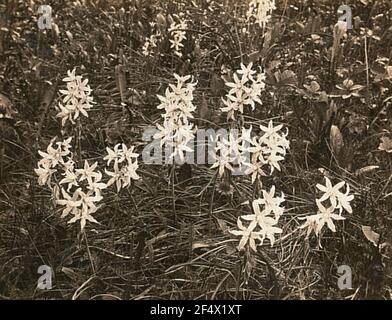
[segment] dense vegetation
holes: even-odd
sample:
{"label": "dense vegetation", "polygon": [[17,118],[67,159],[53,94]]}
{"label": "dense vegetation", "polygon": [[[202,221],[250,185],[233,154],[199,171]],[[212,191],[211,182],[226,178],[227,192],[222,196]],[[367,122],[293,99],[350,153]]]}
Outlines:
{"label": "dense vegetation", "polygon": [[[0,297],[4,299],[152,299],[387,299],[391,298],[392,210],[392,6],[390,0],[347,1],[353,12],[352,31],[345,32],[338,23],[340,1],[278,1],[265,26],[246,19],[248,4],[243,1],[129,0],[29,1],[7,0],[0,8],[0,138]],[[193,123],[199,128],[252,128],[258,132],[272,120],[275,126],[280,125],[291,145],[277,169],[252,181],[251,176],[233,176],[226,167],[222,175],[209,165],[154,165],[138,160],[137,175],[119,191],[115,184],[106,188],[94,217],[98,223],[88,222],[82,231],[78,223],[67,224],[53,190],[45,183],[40,184],[35,169],[53,138],[62,141],[71,136],[77,165],[82,168],[86,160],[91,164],[97,162],[103,174],[108,150],[120,142],[140,153],[148,143],[142,138],[146,128],[162,123],[164,110],[157,108],[170,84],[176,84],[175,74],[193,76]],[[239,217],[253,213],[251,203],[273,187],[285,197],[283,214],[279,215],[279,233],[273,244],[268,240],[254,250],[248,245],[238,249],[239,238],[233,234]],[[336,184],[343,181],[354,197],[351,203],[352,213],[343,213],[345,221],[335,221],[336,233],[325,225],[321,233],[307,235],[303,218],[319,212],[315,200],[322,194],[316,186],[329,180]],[[265,74],[264,85],[254,109],[248,106],[233,120],[222,110],[234,72],[250,64]],[[88,81],[94,102],[86,117],[81,114],[75,122],[61,120],[58,115],[67,72],[74,70]],[[53,289],[37,290],[38,268],[42,264],[54,269]],[[43,4],[52,6],[52,29],[38,29],[38,7]],[[339,290],[338,269],[343,264],[352,269],[352,289]],[[173,24],[181,23],[178,35],[184,47],[172,48]],[[146,45],[147,38],[155,44]]]}

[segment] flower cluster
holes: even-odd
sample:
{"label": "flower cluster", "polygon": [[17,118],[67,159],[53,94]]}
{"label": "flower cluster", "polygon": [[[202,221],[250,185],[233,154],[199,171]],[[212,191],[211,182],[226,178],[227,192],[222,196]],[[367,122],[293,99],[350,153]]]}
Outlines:
{"label": "flower cluster", "polygon": [[[34,170],[38,176],[38,182],[41,186],[46,184],[52,189],[56,204],[64,207],[61,218],[63,218],[70,214],[74,215],[67,223],[73,223],[79,220],[83,231],[87,220],[91,222],[97,222],[91,215],[96,212],[98,208],[95,204],[102,200],[101,191],[107,187],[106,183],[101,182],[102,174],[96,170],[98,164],[95,162],[91,167],[86,160],[83,168],[76,170],[70,143],[72,138],[69,138],[62,142],[56,142],[56,147],[53,146],[54,138],[47,148],[47,152],[38,151],[42,158],[38,163],[38,168]],[[55,181],[52,183],[53,176],[55,176]],[[66,190],[64,189],[63,185],[67,185]],[[58,191],[61,186],[61,193]],[[61,174],[56,176],[56,172]]]}
{"label": "flower cluster", "polygon": [[106,174],[111,177],[107,184],[109,186],[115,183],[117,188],[118,193],[123,187],[130,185],[131,179],[136,180],[140,178],[137,173],[138,165],[138,156],[140,155],[134,152],[134,145],[128,149],[125,144],[116,144],[113,150],[108,147],[106,148],[108,155],[104,157],[104,160],[107,160],[107,167],[113,162],[113,171],[109,171],[105,169]]}
{"label": "flower cluster", "polygon": [[[275,242],[275,234],[282,234],[282,229],[275,226],[279,223],[279,219],[284,211],[284,207],[279,206],[285,201],[283,192],[280,197],[275,197],[275,186],[272,186],[269,192],[262,190],[263,197],[254,200],[252,203],[253,214],[238,216],[237,223],[239,230],[232,230],[229,232],[236,236],[242,236],[237,250],[243,250],[248,245],[253,251],[257,252],[257,246],[263,244],[265,238],[269,239],[271,246],[273,246]],[[242,220],[248,221],[249,225],[247,227],[243,225]],[[255,243],[257,239],[260,243]]]}
{"label": "flower cluster", "polygon": [[235,134],[236,132],[231,131],[228,137],[218,134],[215,140],[216,143],[214,148],[214,152],[210,154],[215,161],[210,168],[218,168],[218,175],[222,177],[226,168],[233,173],[236,168],[240,170],[249,165],[249,160],[248,162],[249,155],[248,148],[251,141],[251,134],[252,128],[250,125],[249,129],[242,127],[241,135]]}
{"label": "flower cluster", "polygon": [[262,104],[260,98],[261,92],[265,87],[265,74],[261,72],[258,73],[252,69],[253,63],[249,63],[247,67],[241,63],[241,69],[236,71],[233,76],[234,82],[227,82],[226,85],[231,88],[226,96],[226,100],[222,98],[223,104],[226,106],[221,108],[222,112],[228,112],[227,118],[235,120],[234,114],[237,110],[242,114],[244,110],[244,106],[249,105],[254,110],[256,102]]}
{"label": "flower cluster", "polygon": [[[316,199],[316,203],[318,208],[318,214],[308,216],[300,219],[304,219],[307,221],[299,228],[308,228],[307,233],[307,238],[314,231],[317,237],[325,224],[326,224],[331,231],[335,233],[336,229],[333,220],[343,220],[346,218],[342,216],[343,209],[349,213],[352,213],[352,209],[350,203],[354,198],[354,196],[349,194],[350,190],[349,186],[346,182],[342,181],[333,186],[329,178],[325,177],[326,181],[326,185],[317,184],[316,187],[324,193],[320,199]],[[345,184],[347,185],[345,193],[341,192],[340,190]],[[331,206],[324,206],[323,203],[328,200]],[[335,213],[337,209],[339,213]]]}
{"label": "flower cluster", "polygon": [[145,42],[143,45],[142,50],[142,54],[145,56],[149,56],[152,54],[153,50],[153,49],[157,47],[158,37],[161,35],[159,34],[153,34],[149,37],[147,37],[145,38]]}
{"label": "flower cluster", "polygon": [[71,137],[61,142],[57,142],[53,145],[56,138],[52,139],[47,148],[46,152],[39,150],[38,152],[42,159],[38,163],[38,168],[34,169],[38,177],[38,183],[42,186],[46,184],[51,188],[51,180],[53,175],[57,170],[58,166],[61,166],[65,168],[72,165],[72,155],[70,151],[71,147],[70,143],[73,137]]}
{"label": "flower cluster", "polygon": [[80,220],[81,230],[83,230],[87,221],[98,223],[92,215],[94,213],[98,210],[96,203],[100,202],[103,198],[101,194],[103,189],[107,188],[107,185],[101,181],[102,177],[102,173],[97,170],[97,162],[90,166],[87,160],[84,162],[84,168],[75,170],[74,163],[70,163],[63,174],[64,178],[60,181],[60,185],[67,184],[67,191],[62,187],[61,189],[62,199],[59,195],[56,201],[57,204],[65,207],[62,214],[62,218],[70,214],[74,215],[67,223],[73,223]]}
{"label": "flower cluster", "polygon": [[76,69],[71,70],[73,71],[67,70],[68,77],[64,78],[63,81],[66,82],[67,90],[59,90],[63,97],[61,103],[60,101],[58,107],[61,111],[56,116],[62,118],[62,126],[64,126],[68,119],[72,124],[79,116],[79,114],[83,114],[84,116],[88,117],[87,111],[92,108],[94,103],[93,98],[90,94],[91,94],[92,90],[88,84],[88,79],[83,80],[82,76],[75,76]]}
{"label": "flower cluster", "polygon": [[175,22],[171,23],[170,27],[168,30],[170,34],[171,34],[173,38],[169,40],[171,44],[170,48],[174,49],[174,52],[177,56],[182,57],[182,53],[181,51],[184,46],[182,42],[182,41],[186,39],[186,33],[185,29],[187,29],[187,25],[186,21],[183,20],[178,23]]}
{"label": "flower cluster", "polygon": [[252,137],[252,125],[247,130],[244,126],[241,131],[241,135],[238,137],[231,133],[227,139],[218,136],[215,149],[215,153],[212,155],[215,161],[210,168],[218,168],[218,172],[219,176],[223,176],[225,168],[233,172],[234,168],[243,169],[244,175],[251,175],[253,184],[257,177],[266,176],[266,167],[270,169],[270,175],[275,169],[280,170],[279,162],[284,160],[286,153],[289,148],[289,142],[286,137],[288,133],[281,133],[282,125],[274,126],[271,120],[267,127],[260,124],[261,135]]}
{"label": "flower cluster", "polygon": [[150,37],[146,37],[142,49],[142,54],[145,56],[150,56],[153,52],[154,50],[157,46],[158,42],[161,38],[161,34],[162,35],[157,23],[155,22],[150,22],[152,33]]}
{"label": "flower cluster", "polygon": [[252,174],[252,181],[253,183],[257,177],[267,175],[263,169],[264,166],[269,166],[271,175],[275,169],[280,170],[279,162],[285,159],[286,152],[289,148],[289,140],[286,138],[289,132],[283,133],[280,132],[284,125],[278,125],[274,127],[272,120],[268,122],[268,127],[260,125],[262,133],[259,137],[254,137],[251,141],[251,146],[247,149],[251,154],[251,161],[248,169],[244,172],[247,174]]}
{"label": "flower cluster", "polygon": [[174,158],[177,154],[183,162],[185,152],[191,152],[194,150],[188,146],[188,143],[194,139],[193,124],[189,122],[189,118],[193,118],[192,112],[194,112],[196,108],[192,103],[193,97],[193,92],[197,84],[191,81],[187,82],[191,77],[190,75],[182,77],[176,74],[173,74],[177,81],[176,85],[170,84],[165,92],[165,96],[157,95],[157,96],[161,103],[156,107],[159,109],[163,109],[166,111],[162,116],[164,120],[163,125],[157,124],[158,132],[154,135],[154,139],[161,139],[160,143],[161,147],[165,144],[172,152],[169,158]]}
{"label": "flower cluster", "polygon": [[254,18],[256,23],[258,23],[260,27],[264,27],[266,23],[270,20],[271,16],[271,12],[276,9],[275,0],[251,0],[249,4],[249,7],[246,15],[247,15],[248,20],[253,17]]}

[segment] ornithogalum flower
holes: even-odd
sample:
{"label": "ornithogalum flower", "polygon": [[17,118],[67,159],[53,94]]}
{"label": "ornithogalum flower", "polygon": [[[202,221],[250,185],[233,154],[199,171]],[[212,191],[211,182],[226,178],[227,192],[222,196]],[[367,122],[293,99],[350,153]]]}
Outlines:
{"label": "ornithogalum flower", "polygon": [[342,193],[340,190],[347,182],[342,181],[333,186],[329,178],[325,177],[326,182],[325,186],[318,184],[316,186],[320,191],[325,192],[319,200],[322,202],[326,200],[329,200],[334,210],[338,208],[341,213],[343,209],[352,214],[352,209],[350,203],[354,198],[354,196],[349,194],[350,189],[348,183],[347,186],[346,193]]}
{"label": "ornithogalum flower", "polygon": [[270,20],[271,16],[271,12],[276,9],[275,2],[275,0],[251,0],[249,4],[249,8],[247,13],[247,17],[248,19],[253,18],[257,24],[261,27],[265,26],[266,23]]}
{"label": "ornithogalum flower", "polygon": [[[326,181],[326,185],[317,184],[316,187],[324,193],[320,199],[316,199],[316,203],[319,211],[315,214],[299,218],[301,220],[306,220],[304,224],[299,228],[307,228],[307,236],[308,238],[313,231],[318,237],[325,224],[332,232],[336,232],[336,227],[333,220],[343,220],[346,218],[342,216],[343,209],[349,213],[352,213],[352,209],[350,202],[354,199],[354,195],[349,194],[350,190],[349,186],[346,182],[342,181],[333,186],[328,177],[325,177]],[[339,190],[344,187],[345,183],[347,186],[345,194]],[[325,203],[329,204],[326,206],[323,204]]]}
{"label": "ornithogalum flower", "polygon": [[244,107],[249,105],[253,111],[256,103],[261,104],[260,95],[265,86],[264,82],[265,78],[264,73],[260,72],[256,75],[256,71],[252,69],[253,63],[249,63],[247,67],[241,63],[241,69],[236,71],[233,76],[233,82],[227,82],[226,85],[230,88],[228,94],[226,95],[226,99],[222,99],[224,105],[226,106],[221,108],[222,112],[227,112],[227,118],[235,120],[235,114],[238,110],[241,114],[244,112]]}
{"label": "ornithogalum flower", "polygon": [[41,185],[45,185],[46,183],[49,187],[51,183],[51,178],[54,173],[57,172],[57,166],[65,166],[69,157],[72,156],[70,150],[71,147],[70,144],[72,137],[71,137],[61,142],[56,142],[54,147],[53,146],[55,139],[50,142],[45,152],[39,150],[38,152],[42,159],[38,163],[38,168],[34,170],[39,177],[37,182]]}
{"label": "ornithogalum flower", "polygon": [[64,126],[68,120],[72,123],[78,118],[80,114],[85,115],[83,116],[88,117],[87,111],[91,109],[94,103],[93,98],[91,95],[92,90],[88,84],[88,79],[83,79],[82,76],[76,76],[76,69],[71,70],[73,71],[67,70],[67,77],[62,80],[66,83],[66,89],[59,90],[62,96],[62,101],[58,105],[58,109],[61,111],[56,115],[62,119],[62,126]]}
{"label": "ornithogalum flower", "polygon": [[157,95],[161,103],[157,107],[158,109],[162,109],[166,112],[162,114],[163,120],[163,125],[157,124],[158,132],[154,135],[154,139],[160,139],[160,144],[161,146],[165,145],[170,151],[170,156],[167,160],[168,161],[179,155],[180,160],[184,161],[186,152],[191,152],[194,150],[188,145],[194,138],[194,132],[193,125],[190,121],[193,117],[193,113],[196,108],[192,103],[193,97],[193,92],[197,83],[190,81],[192,76],[181,76],[173,74],[178,83],[169,85],[165,92],[165,96]]}
{"label": "ornithogalum flower", "polygon": [[[256,252],[258,245],[262,245],[266,237],[270,242],[271,246],[273,246],[275,242],[275,234],[279,234],[282,233],[282,229],[276,226],[278,224],[280,216],[284,213],[284,208],[279,206],[284,200],[284,196],[274,198],[275,189],[274,185],[269,192],[262,190],[263,197],[256,199],[252,202],[252,214],[245,215],[238,217],[237,222],[238,230],[232,230],[229,232],[236,236],[242,236],[238,248],[239,250],[243,250],[248,244],[251,249]],[[246,227],[243,225],[242,220],[248,221],[249,225]],[[270,216],[273,212],[274,216]]]}
{"label": "ornithogalum flower", "polygon": [[307,237],[314,231],[317,237],[322,229],[326,224],[332,232],[336,232],[336,228],[334,224],[333,220],[345,220],[345,218],[338,214],[335,214],[334,211],[335,209],[331,206],[327,208],[322,205],[321,201],[317,200],[316,199],[316,203],[318,208],[318,214],[308,216],[300,219],[306,219],[306,222],[299,228],[308,228]]}
{"label": "ornithogalum flower", "polygon": [[[98,208],[95,204],[102,200],[102,190],[108,186],[101,181],[102,177],[102,173],[97,170],[97,162],[91,165],[86,160],[83,168],[77,168],[73,158],[71,142],[72,137],[60,142],[54,143],[54,138],[50,143],[47,148],[46,152],[38,151],[42,158],[38,163],[38,169],[34,169],[38,176],[38,182],[41,186],[46,184],[51,188],[56,204],[63,207],[61,218],[70,215],[74,215],[67,223],[72,223],[80,220],[81,229],[83,230],[86,224],[86,221],[97,222],[91,215],[96,212]],[[61,189],[61,193],[56,191]]]}
{"label": "ornithogalum flower", "polygon": [[117,192],[126,187],[130,184],[131,180],[137,180],[140,178],[136,171],[139,167],[137,158],[140,155],[134,152],[134,145],[129,148],[124,144],[116,144],[113,150],[108,147],[106,149],[108,153],[103,159],[107,161],[107,167],[113,162],[113,171],[105,170],[106,173],[110,178],[107,184],[108,187],[116,183]]}
{"label": "ornithogalum flower", "polygon": [[182,42],[186,39],[186,33],[185,29],[187,29],[187,25],[186,21],[183,20],[178,23],[174,22],[173,22],[168,30],[168,31],[172,38],[169,40],[171,45],[170,48],[174,49],[174,52],[177,56],[182,57],[182,53],[181,51],[184,46]]}

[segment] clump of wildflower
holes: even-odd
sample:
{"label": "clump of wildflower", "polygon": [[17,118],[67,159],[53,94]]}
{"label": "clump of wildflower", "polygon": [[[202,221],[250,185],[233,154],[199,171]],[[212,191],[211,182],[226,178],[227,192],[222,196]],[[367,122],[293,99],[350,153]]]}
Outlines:
{"label": "clump of wildflower", "polygon": [[162,115],[163,119],[163,125],[157,124],[158,132],[154,135],[154,139],[161,139],[160,144],[162,146],[164,145],[171,150],[170,159],[178,155],[183,162],[185,156],[185,152],[193,152],[192,148],[188,146],[188,143],[194,139],[193,124],[189,122],[189,119],[194,118],[192,114],[196,108],[193,104],[193,92],[197,83],[187,81],[191,79],[190,75],[184,76],[182,77],[176,74],[173,74],[177,81],[176,85],[170,84],[165,92],[165,96],[156,95],[161,103],[156,107],[159,109],[164,109],[165,113]]}
{"label": "clump of wildflower", "polygon": [[226,100],[222,98],[223,104],[226,106],[221,108],[222,112],[227,112],[227,118],[235,120],[235,112],[239,111],[242,115],[244,111],[244,107],[248,105],[254,110],[255,108],[255,103],[263,104],[260,99],[261,92],[265,87],[265,74],[261,72],[258,73],[252,69],[253,63],[249,63],[247,67],[241,63],[241,69],[236,71],[233,76],[234,82],[227,82],[226,85],[231,88],[226,96]]}
{"label": "clump of wildflower", "polygon": [[61,142],[56,142],[54,146],[55,138],[50,142],[45,153],[39,150],[38,152],[42,158],[38,163],[38,168],[34,169],[38,177],[38,183],[42,186],[46,184],[51,188],[51,180],[54,173],[57,172],[58,167],[61,166],[65,167],[69,165],[72,160],[71,146],[70,143],[73,137],[71,137]]}
{"label": "clump of wildflower", "polygon": [[68,76],[62,80],[66,83],[66,90],[59,90],[62,95],[62,101],[58,103],[58,108],[60,111],[56,116],[62,118],[62,126],[64,126],[68,120],[72,123],[78,118],[80,114],[88,117],[87,111],[91,109],[94,103],[93,98],[91,95],[92,90],[88,84],[88,79],[84,79],[80,76],[75,75],[76,69],[71,70],[73,71],[68,70],[67,72]]}
{"label": "clump of wildflower", "polygon": [[[325,177],[326,181],[326,185],[317,184],[316,187],[324,193],[321,198],[316,200],[318,210],[317,214],[304,217],[299,219],[304,219],[307,221],[299,228],[308,228],[307,233],[307,238],[313,231],[318,237],[325,224],[332,232],[336,232],[336,228],[334,224],[334,220],[346,220],[342,215],[343,209],[349,213],[352,213],[352,209],[350,202],[354,199],[354,195],[350,195],[350,190],[349,186],[346,182],[342,181],[333,186],[329,178]],[[341,192],[340,190],[345,184],[347,185],[345,193]],[[330,205],[324,206],[323,201],[325,204],[326,200]]]}
{"label": "clump of wildflower", "polygon": [[249,4],[249,7],[246,15],[248,20],[252,17],[255,21],[255,23],[258,23],[260,27],[264,27],[266,23],[270,20],[271,16],[271,12],[276,9],[275,0],[251,0]]}
{"label": "clump of wildflower", "polygon": [[[218,168],[218,173],[221,178],[227,169],[233,173],[235,169],[246,175],[251,175],[252,183],[258,178],[272,174],[275,169],[280,170],[279,162],[284,161],[286,153],[289,148],[289,142],[286,137],[288,133],[281,133],[282,125],[274,126],[271,120],[267,126],[260,125],[261,135],[252,137],[252,125],[247,129],[243,126],[241,133],[238,137],[232,132],[227,139],[223,137],[217,137],[216,145],[213,156],[214,162],[211,168]],[[269,167],[269,173],[267,170]]]}
{"label": "clump of wildflower", "polygon": [[187,24],[185,20],[183,20],[178,23],[175,22],[171,23],[170,27],[168,30],[169,34],[171,34],[172,38],[173,39],[169,39],[170,43],[171,43],[170,48],[174,49],[174,52],[177,56],[182,57],[182,53],[181,51],[184,46],[182,42],[182,41],[186,39],[186,33],[185,29],[187,29]]}
{"label": "clump of wildflower", "polygon": [[106,174],[111,177],[107,184],[109,186],[115,183],[116,184],[117,192],[126,187],[130,185],[131,179],[136,180],[140,178],[137,173],[138,165],[138,156],[140,155],[134,152],[134,146],[130,146],[129,150],[125,144],[118,144],[114,146],[114,149],[106,148],[108,155],[104,157],[104,160],[107,160],[107,167],[113,162],[113,171],[105,170]]}
{"label": "clump of wildflower", "polygon": [[[325,176],[326,182],[326,186],[319,184],[315,185],[320,191],[324,192],[323,196],[318,201],[322,202],[326,200],[329,200],[331,204],[334,209],[338,209],[341,214],[344,208],[348,213],[352,213],[352,209],[349,203],[354,199],[354,195],[349,195],[350,191],[349,185],[346,182],[342,181],[337,184],[333,187],[329,178]],[[344,193],[340,192],[340,189],[346,185],[346,192]]]}
{"label": "clump of wildflower", "polygon": [[232,172],[236,170],[240,170],[244,168],[249,165],[248,159],[249,152],[248,154],[247,146],[249,145],[252,126],[248,129],[242,128],[241,135],[238,134],[236,130],[231,130],[228,136],[226,137],[222,134],[217,134],[215,141],[214,152],[210,153],[214,161],[211,168],[218,168],[218,174],[221,178],[223,176],[226,169]]}
{"label": "clump of wildflower", "polygon": [[[46,152],[38,151],[42,158],[38,163],[38,169],[34,169],[38,177],[38,182],[41,186],[46,184],[51,188],[56,204],[65,207],[62,212],[62,218],[70,214],[74,216],[67,223],[73,223],[80,220],[81,229],[83,230],[86,224],[86,221],[97,222],[91,215],[96,212],[98,208],[95,204],[102,200],[101,191],[107,187],[106,183],[101,182],[102,175],[97,169],[97,162],[90,166],[86,160],[83,168],[76,169],[71,150],[71,137],[61,142],[56,142],[54,147],[54,138],[48,146]],[[61,193],[56,191],[61,189]]]}
{"label": "clump of wildflower", "polygon": [[[222,140],[219,134],[216,138],[216,145],[213,152],[211,154],[215,162],[212,164],[211,169],[218,168],[218,174],[221,178],[224,175],[225,169],[232,171],[234,170],[232,163],[234,159],[232,156],[233,146],[234,144],[236,147],[236,141],[231,141],[223,138]],[[231,134],[229,138],[232,138]]]}
{"label": "clump of wildflower", "polygon": [[153,32],[150,36],[151,37],[146,37],[142,49],[142,54],[145,56],[150,56],[153,52],[156,47],[158,42],[161,37],[161,31],[156,28],[160,26],[155,22],[151,22],[150,25]]}
{"label": "clump of wildflower", "polygon": [[102,173],[96,170],[97,166],[97,162],[90,166],[86,160],[83,169],[76,169],[72,166],[68,167],[64,173],[63,172],[64,178],[59,183],[60,185],[64,184],[68,185],[67,190],[61,187],[61,196],[57,198],[56,203],[59,205],[64,207],[61,218],[64,218],[70,214],[74,216],[67,223],[73,223],[80,221],[81,230],[83,230],[87,221],[98,223],[92,215],[94,213],[98,210],[96,203],[100,202],[103,198],[101,194],[103,189],[107,188],[107,185],[101,181],[102,177]]}
{"label": "clump of wildflower", "polygon": [[[279,206],[285,201],[283,193],[280,197],[275,197],[275,188],[273,185],[269,192],[262,190],[263,197],[256,199],[252,202],[252,207],[253,211],[252,214],[240,216],[237,220],[237,225],[239,230],[232,230],[229,232],[236,236],[241,236],[241,238],[238,246],[238,250],[243,250],[248,245],[255,253],[257,250],[257,246],[262,245],[266,237],[270,242],[271,246],[273,246],[275,242],[275,234],[279,234],[282,233],[282,229],[276,226],[278,223],[280,218],[284,211],[284,207]],[[249,224],[246,228],[243,224],[242,220],[247,221]]]}
{"label": "clump of wildflower", "polygon": [[142,49],[142,54],[145,56],[150,56],[155,48],[157,47],[157,43],[159,35],[160,34],[153,34],[149,37],[146,37]]}
{"label": "clump of wildflower", "polygon": [[272,120],[268,122],[268,127],[260,125],[262,133],[259,137],[254,137],[251,141],[251,146],[247,149],[251,154],[251,161],[249,167],[245,172],[245,174],[252,174],[252,183],[258,177],[267,175],[263,168],[269,166],[271,174],[276,169],[280,172],[280,167],[279,162],[284,160],[286,153],[289,148],[289,140],[285,137],[289,134],[280,132],[284,125],[278,125],[274,127]]}

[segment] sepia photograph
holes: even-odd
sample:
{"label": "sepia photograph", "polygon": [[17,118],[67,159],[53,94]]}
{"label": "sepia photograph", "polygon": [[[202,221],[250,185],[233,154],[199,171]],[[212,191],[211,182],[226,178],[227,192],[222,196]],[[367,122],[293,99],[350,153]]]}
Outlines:
{"label": "sepia photograph", "polygon": [[191,316],[244,316],[248,302],[278,300],[392,300],[392,0],[0,0],[0,300],[119,300],[143,304],[145,319],[180,318]]}

